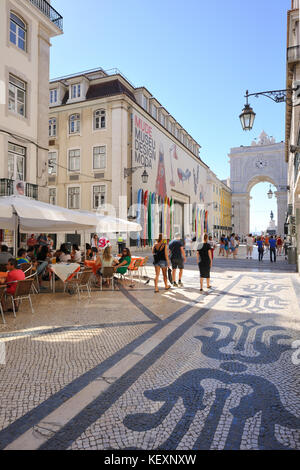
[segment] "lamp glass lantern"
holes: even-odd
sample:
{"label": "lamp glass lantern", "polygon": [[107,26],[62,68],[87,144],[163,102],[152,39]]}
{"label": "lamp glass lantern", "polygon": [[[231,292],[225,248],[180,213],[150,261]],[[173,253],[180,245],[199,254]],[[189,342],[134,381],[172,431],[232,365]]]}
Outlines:
{"label": "lamp glass lantern", "polygon": [[249,130],[250,131],[252,130],[256,114],[247,102],[240,116],[239,115],[240,119],[243,130],[245,131]]}
{"label": "lamp glass lantern", "polygon": [[142,175],[142,182],[145,184],[147,184],[149,176],[146,170],[147,169],[145,169]]}
{"label": "lamp glass lantern", "polygon": [[271,186],[270,184],[270,188],[267,194],[269,199],[272,199],[273,195],[272,188],[271,190]]}

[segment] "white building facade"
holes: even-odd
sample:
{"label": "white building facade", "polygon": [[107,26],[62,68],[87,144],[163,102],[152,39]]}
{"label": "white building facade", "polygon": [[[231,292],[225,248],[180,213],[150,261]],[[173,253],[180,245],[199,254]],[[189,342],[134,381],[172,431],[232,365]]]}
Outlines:
{"label": "white building facade", "polygon": [[[180,232],[182,236],[194,233],[198,237],[208,230],[207,181],[208,167],[199,156],[200,146],[145,87],[136,88],[118,71],[110,73],[98,69],[50,81],[49,145],[49,178],[50,202],[70,208],[108,213],[123,218],[130,217],[139,221],[143,228],[138,244],[150,244],[160,231],[169,240],[176,232]],[[141,178],[144,172],[148,175],[146,184]]]}
{"label": "white building facade", "polygon": [[[62,34],[62,17],[46,0],[1,0],[0,5],[0,153],[0,196],[12,195],[16,190],[30,197],[46,201],[48,197],[47,179],[48,173],[48,120],[49,98],[49,66],[50,38]],[[5,241],[5,234],[1,231],[1,239]]]}

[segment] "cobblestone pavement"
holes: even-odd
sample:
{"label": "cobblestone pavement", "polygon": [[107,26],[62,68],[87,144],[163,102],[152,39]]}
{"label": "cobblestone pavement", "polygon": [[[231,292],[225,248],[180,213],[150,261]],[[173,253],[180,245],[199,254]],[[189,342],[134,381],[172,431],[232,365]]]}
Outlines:
{"label": "cobblestone pavement", "polygon": [[[82,299],[62,293],[34,296],[35,315],[24,302],[16,319],[7,314],[7,325],[0,325],[0,346],[5,345],[6,364],[0,365],[0,449],[186,449],[300,449],[300,276],[281,256],[275,266],[266,259],[259,266],[257,260],[246,260],[242,248],[238,260],[215,259],[212,276],[212,290],[199,293],[199,273],[194,259],[189,259],[184,274],[184,287],[165,291],[161,283],[159,295],[154,295],[153,281],[148,285],[136,282],[135,288],[124,287],[117,291],[93,291],[91,299]],[[150,265],[147,272],[153,278],[153,269]]]}

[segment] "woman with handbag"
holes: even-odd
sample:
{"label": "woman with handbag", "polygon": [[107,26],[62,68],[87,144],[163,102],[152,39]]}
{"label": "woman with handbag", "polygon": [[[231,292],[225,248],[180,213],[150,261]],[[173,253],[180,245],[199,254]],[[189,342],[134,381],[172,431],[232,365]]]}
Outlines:
{"label": "woman with handbag", "polygon": [[165,290],[169,290],[171,286],[168,285],[167,270],[170,265],[168,254],[168,248],[167,243],[163,240],[163,236],[164,235],[160,234],[158,239],[154,245],[152,249],[153,256],[154,260],[153,262],[155,269],[155,293],[159,293],[158,285],[158,281],[161,268],[162,269],[165,286]]}

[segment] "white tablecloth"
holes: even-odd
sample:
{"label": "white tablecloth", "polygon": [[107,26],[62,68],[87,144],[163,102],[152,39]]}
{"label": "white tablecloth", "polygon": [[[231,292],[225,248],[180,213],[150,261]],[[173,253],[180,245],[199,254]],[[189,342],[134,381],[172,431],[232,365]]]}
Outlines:
{"label": "white tablecloth", "polygon": [[69,263],[71,264],[63,263],[58,263],[60,264],[55,264],[51,265],[51,269],[55,274],[57,276],[64,282],[69,278],[72,274],[80,269],[80,265],[76,263]]}

